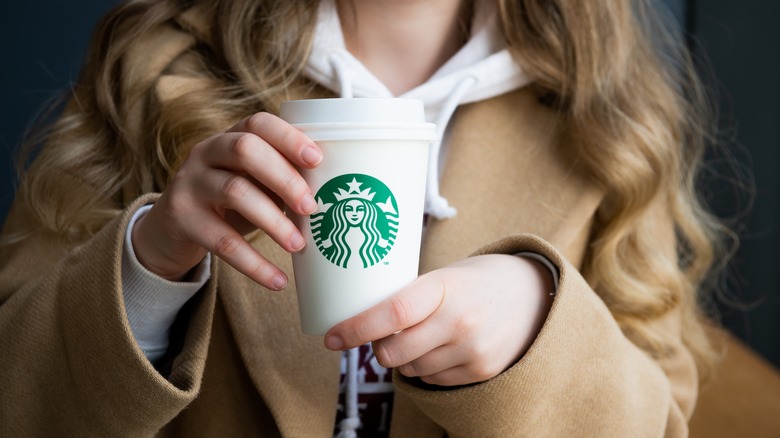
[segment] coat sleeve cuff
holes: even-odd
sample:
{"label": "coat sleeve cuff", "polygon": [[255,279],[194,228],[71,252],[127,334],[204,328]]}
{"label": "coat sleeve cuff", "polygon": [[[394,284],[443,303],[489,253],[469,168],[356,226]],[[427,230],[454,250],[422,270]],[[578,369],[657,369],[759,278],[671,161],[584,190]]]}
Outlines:
{"label": "coat sleeve cuff", "polygon": [[151,209],[151,203],[143,206],[134,213],[127,227],[124,239],[122,259],[122,292],[128,321],[135,339],[147,358],[154,363],[163,357],[168,350],[170,330],[179,311],[206,283],[210,276],[211,257],[209,253],[190,275],[190,281],[173,282],[163,278],[147,270],[138,260],[133,249],[131,235],[136,221]]}
{"label": "coat sleeve cuff", "polygon": [[153,430],[171,419],[195,398],[200,387],[204,369],[216,293],[215,274],[204,286],[201,293],[191,300],[191,309],[181,351],[173,361],[167,379],[152,366],[136,343],[127,317],[121,290],[121,264],[125,231],[132,215],[139,207],[155,200],[156,195],[148,195],[137,200],[89,241],[76,249],[58,268],[61,272],[60,296],[61,314],[60,326],[74,385],[85,399],[104,400],[106,404],[94,403],[89,406],[101,406],[113,413],[117,424],[124,424],[127,430]]}
{"label": "coat sleeve cuff", "polygon": [[568,263],[558,251],[540,238],[528,234],[508,237],[488,245],[474,254],[503,254],[512,255],[525,251],[541,254],[556,266],[560,273],[558,290],[547,318],[535,341],[520,361],[503,373],[483,383],[450,389],[426,385],[418,379],[406,377],[395,371],[394,378],[398,392],[423,415],[446,430],[449,436],[480,436],[485,430],[502,431],[501,436],[524,436],[533,432],[539,436],[662,436],[669,421],[680,422],[680,416],[670,417],[676,411],[669,381],[659,366],[646,354],[627,339],[605,305],[573,266]]}

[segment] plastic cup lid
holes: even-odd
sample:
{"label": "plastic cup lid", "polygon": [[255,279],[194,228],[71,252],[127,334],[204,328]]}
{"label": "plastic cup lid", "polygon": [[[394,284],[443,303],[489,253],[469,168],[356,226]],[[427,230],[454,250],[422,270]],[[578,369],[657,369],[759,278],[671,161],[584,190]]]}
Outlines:
{"label": "plastic cup lid", "polygon": [[332,99],[316,99],[289,101],[281,103],[281,117],[290,124],[313,123],[338,123],[342,122],[361,123],[426,123],[422,100],[397,98],[352,98],[348,99],[334,98]]}
{"label": "plastic cup lid", "polygon": [[435,137],[435,124],[425,122],[423,101],[415,99],[391,98],[334,98],[332,99],[315,99],[288,101],[281,104],[280,117],[304,132],[316,141],[325,140],[371,138],[380,139],[394,138],[399,139],[414,139],[432,141]]}

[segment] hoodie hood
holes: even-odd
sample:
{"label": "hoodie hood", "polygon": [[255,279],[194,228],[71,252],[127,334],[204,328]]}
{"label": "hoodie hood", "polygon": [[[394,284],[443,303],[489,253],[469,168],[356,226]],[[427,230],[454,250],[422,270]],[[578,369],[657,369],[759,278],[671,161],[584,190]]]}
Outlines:
{"label": "hoodie hood", "polygon": [[[320,4],[313,45],[304,73],[309,78],[334,92],[341,93],[340,80],[346,80],[351,85],[352,97],[367,97],[382,98],[399,97],[423,100],[426,111],[426,119],[430,122],[436,122],[440,111],[454,89],[466,78],[474,78],[474,83],[460,98],[459,104],[479,101],[503,94],[526,85],[529,80],[512,58],[499,30],[495,0],[476,0],[470,38],[465,45],[424,83],[400,95],[396,96],[357,59],[346,48],[338,14],[334,0],[323,0]],[[344,68],[341,72],[335,71],[334,59]],[[346,73],[347,78],[340,78],[339,73]]]}

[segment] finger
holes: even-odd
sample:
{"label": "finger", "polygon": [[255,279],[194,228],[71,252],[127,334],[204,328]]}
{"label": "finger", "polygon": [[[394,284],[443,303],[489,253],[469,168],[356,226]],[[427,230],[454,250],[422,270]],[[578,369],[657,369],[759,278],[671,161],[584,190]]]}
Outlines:
{"label": "finger", "polygon": [[445,386],[470,384],[487,381],[503,372],[504,368],[499,361],[484,355],[479,355],[460,345],[449,345],[436,350],[409,364],[398,368],[403,375],[418,376],[425,382]]}
{"label": "finger", "polygon": [[424,320],[436,311],[441,304],[445,294],[445,286],[438,276],[429,275],[421,277],[386,300],[356,316],[338,324],[329,331],[325,338],[325,347],[331,349],[336,350],[353,348],[375,340],[384,338],[392,334],[413,326]]}
{"label": "finger", "polygon": [[436,315],[432,315],[424,321],[399,333],[377,340],[373,342],[373,350],[378,362],[386,368],[394,368],[412,362],[425,355],[449,343],[452,337],[452,332],[448,330],[442,330],[440,325],[436,325]]}
{"label": "finger", "polygon": [[254,179],[281,197],[286,205],[298,213],[305,215],[313,213],[317,206],[310,188],[300,174],[286,158],[277,150],[255,134],[241,132],[225,134],[208,140],[208,145],[203,148],[203,159],[209,166],[248,174]]}
{"label": "finger", "polygon": [[224,209],[234,210],[244,218],[265,232],[284,249],[290,252],[301,250],[305,244],[305,240],[299,231],[292,222],[268,196],[253,183],[246,178],[231,172],[212,169],[204,173],[203,177],[197,181],[196,186],[202,194],[212,203]]}
{"label": "finger", "polygon": [[414,360],[395,367],[402,375],[409,377],[430,376],[458,366],[464,365],[468,359],[468,354],[456,346],[450,345],[443,345],[419,357]]}
{"label": "finger", "polygon": [[310,168],[314,167],[322,161],[322,153],[318,146],[303,133],[282,119],[269,113],[261,112],[245,118],[240,121],[227,132],[248,132],[262,138],[285,156],[291,162],[303,167]]}
{"label": "finger", "polygon": [[468,370],[463,366],[457,366],[426,376],[421,376],[420,378],[423,382],[434,385],[443,386],[454,386],[465,385],[482,382],[488,379],[481,380],[474,378]]}
{"label": "finger", "polygon": [[209,216],[202,229],[190,238],[251,279],[265,287],[274,290],[282,290],[287,284],[288,280],[286,275],[279,269],[258,253],[246,240],[213,212],[208,212]]}

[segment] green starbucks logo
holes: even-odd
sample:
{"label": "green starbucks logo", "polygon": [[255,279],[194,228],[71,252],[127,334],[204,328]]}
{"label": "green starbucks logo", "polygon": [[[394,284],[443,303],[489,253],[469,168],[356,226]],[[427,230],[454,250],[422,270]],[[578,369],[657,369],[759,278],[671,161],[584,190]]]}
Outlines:
{"label": "green starbucks logo", "polygon": [[322,186],[316,195],[318,210],[309,217],[314,240],[320,252],[331,262],[343,268],[367,268],[376,264],[384,258],[393,246],[397,235],[399,220],[398,206],[394,196],[387,186],[376,178],[362,174],[345,174],[332,179]]}

